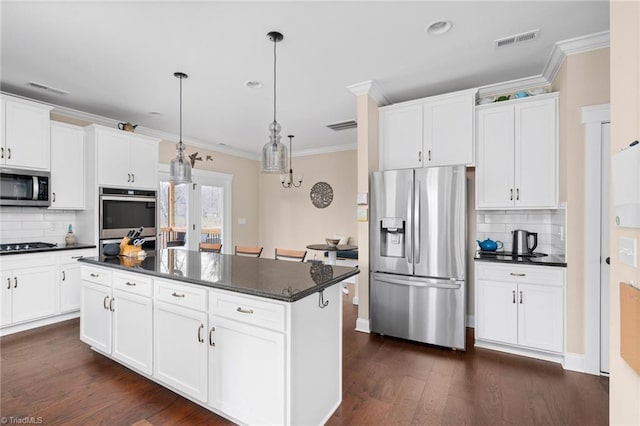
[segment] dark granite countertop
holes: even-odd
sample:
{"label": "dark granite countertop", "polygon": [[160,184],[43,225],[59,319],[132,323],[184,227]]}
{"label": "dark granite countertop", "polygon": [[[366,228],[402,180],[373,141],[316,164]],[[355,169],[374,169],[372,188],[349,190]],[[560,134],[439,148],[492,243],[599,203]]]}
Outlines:
{"label": "dark granite countertop", "polygon": [[553,266],[560,267],[567,267],[565,256],[561,255],[549,255],[533,257],[515,256],[507,252],[483,253],[476,252],[475,261],[493,262],[502,263],[513,263],[525,265]]}
{"label": "dark granite countertop", "polygon": [[19,255],[39,253],[57,251],[72,250],[85,249],[96,248],[95,244],[77,243],[73,245],[59,245],[54,247],[50,247],[38,249],[34,249],[27,251],[4,251],[0,252],[0,256],[11,255]]}
{"label": "dark granite countertop", "polygon": [[168,279],[288,302],[293,302],[337,283],[360,272],[358,268],[354,268],[316,263],[307,263],[229,255],[215,253],[170,249],[156,252],[148,252],[148,256],[141,260],[118,257],[85,257],[80,262]]}

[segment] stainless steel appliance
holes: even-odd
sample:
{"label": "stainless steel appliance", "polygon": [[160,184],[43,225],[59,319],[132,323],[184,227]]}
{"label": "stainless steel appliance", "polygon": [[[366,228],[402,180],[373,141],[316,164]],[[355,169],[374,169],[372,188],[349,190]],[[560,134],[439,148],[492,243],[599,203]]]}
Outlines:
{"label": "stainless steel appliance", "polygon": [[0,168],[0,205],[11,206],[27,206],[46,207],[50,206],[51,193],[50,176],[50,172],[7,168]]}
{"label": "stainless steel appliance", "polygon": [[49,249],[57,246],[57,244],[41,242],[27,242],[25,243],[21,242],[19,243],[0,244],[0,254],[12,254],[34,252],[41,251],[45,251]]}
{"label": "stainless steel appliance", "polygon": [[370,233],[370,295],[371,331],[378,333],[442,346],[465,349],[465,307],[466,289],[465,280],[466,258],[466,175],[464,166],[453,166],[376,172],[372,173]]}
{"label": "stainless steel appliance", "polygon": [[[527,230],[518,229],[511,232],[513,236],[512,253],[515,255],[525,255],[532,254],[537,246],[537,238],[538,234],[526,231]],[[533,240],[531,243],[531,236]]]}
{"label": "stainless steel appliance", "polygon": [[118,241],[132,229],[144,228],[140,236],[151,243],[156,237],[156,191],[148,190],[139,190],[115,188],[107,188],[101,187],[99,191],[99,236],[100,242],[99,246],[100,252],[103,245],[109,242]]}

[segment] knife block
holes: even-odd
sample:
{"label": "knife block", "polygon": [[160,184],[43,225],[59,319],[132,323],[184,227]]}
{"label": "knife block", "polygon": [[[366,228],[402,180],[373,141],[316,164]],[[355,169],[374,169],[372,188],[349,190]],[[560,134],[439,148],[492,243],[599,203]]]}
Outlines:
{"label": "knife block", "polygon": [[141,246],[135,246],[129,244],[130,240],[128,237],[123,237],[123,238],[120,244],[120,256],[130,257],[131,258],[137,258],[142,249]]}

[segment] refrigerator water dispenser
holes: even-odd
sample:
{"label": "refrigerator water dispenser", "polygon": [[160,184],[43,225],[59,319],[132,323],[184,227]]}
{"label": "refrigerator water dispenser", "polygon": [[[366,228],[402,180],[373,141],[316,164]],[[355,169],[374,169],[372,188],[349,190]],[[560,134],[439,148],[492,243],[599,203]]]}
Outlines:
{"label": "refrigerator water dispenser", "polygon": [[405,258],[405,221],[401,218],[382,218],[380,222],[380,256],[385,257],[392,257]]}

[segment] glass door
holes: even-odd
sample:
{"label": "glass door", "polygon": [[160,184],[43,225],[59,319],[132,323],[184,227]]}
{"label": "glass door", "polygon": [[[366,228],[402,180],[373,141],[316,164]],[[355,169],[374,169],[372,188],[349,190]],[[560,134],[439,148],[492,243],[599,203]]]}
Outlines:
{"label": "glass door", "polygon": [[158,200],[159,208],[159,226],[158,249],[169,247],[182,247],[189,250],[199,251],[200,243],[222,244],[222,252],[233,253],[231,233],[231,175],[193,170],[192,183],[187,184],[173,185],[168,182],[168,173],[160,172],[160,179]]}

